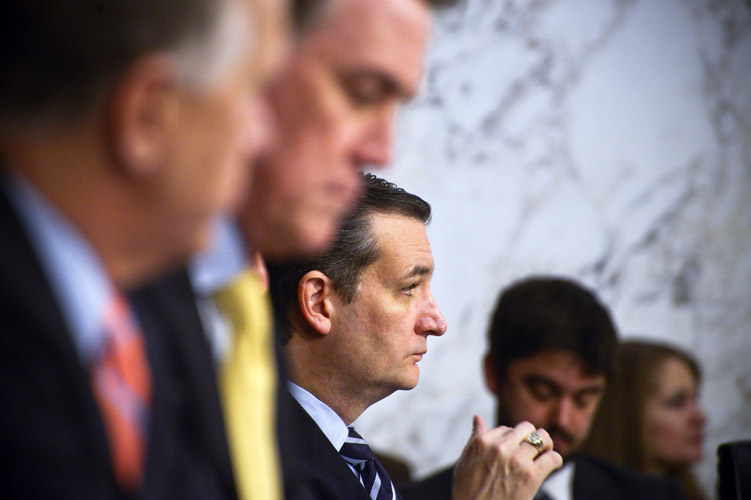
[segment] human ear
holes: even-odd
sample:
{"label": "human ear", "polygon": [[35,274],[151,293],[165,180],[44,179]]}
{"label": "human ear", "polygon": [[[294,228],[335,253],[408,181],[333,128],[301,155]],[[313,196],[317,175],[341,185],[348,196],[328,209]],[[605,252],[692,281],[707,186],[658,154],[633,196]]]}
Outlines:
{"label": "human ear", "polygon": [[127,175],[139,177],[147,176],[158,170],[165,162],[168,156],[170,129],[176,116],[178,73],[174,59],[166,55],[156,54],[134,61],[118,81],[111,95],[110,105],[108,109],[108,135],[107,139],[115,165]]}
{"label": "human ear", "polygon": [[330,296],[332,292],[330,280],[326,275],[319,271],[314,270],[307,273],[300,279],[298,286],[298,303],[301,314],[308,325],[321,335],[325,335],[329,333],[331,329],[331,324],[332,310]]}
{"label": "human ear", "polygon": [[498,381],[497,376],[492,357],[490,352],[485,354],[483,366],[484,368],[484,373],[486,385],[493,394],[498,395]]}

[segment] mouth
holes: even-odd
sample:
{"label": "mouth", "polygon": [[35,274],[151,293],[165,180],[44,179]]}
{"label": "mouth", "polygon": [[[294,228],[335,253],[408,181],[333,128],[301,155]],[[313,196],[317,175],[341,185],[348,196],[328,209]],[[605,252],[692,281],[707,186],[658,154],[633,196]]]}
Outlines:
{"label": "mouth", "polygon": [[560,432],[552,431],[548,431],[554,444],[554,449],[558,450],[560,449],[565,450],[569,449],[572,445],[573,441],[569,436],[565,435]]}
{"label": "mouth", "polygon": [[414,353],[411,355],[416,358],[416,362],[418,362],[423,359],[423,356],[428,352],[426,351],[422,351],[424,352]]}

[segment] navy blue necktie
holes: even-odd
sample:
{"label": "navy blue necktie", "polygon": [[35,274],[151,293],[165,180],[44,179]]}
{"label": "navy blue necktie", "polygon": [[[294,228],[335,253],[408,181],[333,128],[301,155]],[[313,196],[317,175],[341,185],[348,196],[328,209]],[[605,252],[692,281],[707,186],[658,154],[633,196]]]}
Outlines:
{"label": "navy blue necktie", "polygon": [[392,500],[397,498],[393,485],[388,475],[383,467],[375,458],[374,454],[366,443],[353,427],[349,427],[349,435],[345,442],[341,448],[340,453],[344,459],[358,470],[360,474],[366,490],[372,500]]}

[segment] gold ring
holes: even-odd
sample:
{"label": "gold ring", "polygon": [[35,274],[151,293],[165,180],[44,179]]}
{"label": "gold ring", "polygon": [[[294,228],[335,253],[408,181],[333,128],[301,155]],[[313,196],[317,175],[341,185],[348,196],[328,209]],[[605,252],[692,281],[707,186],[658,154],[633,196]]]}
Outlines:
{"label": "gold ring", "polygon": [[544,445],[543,441],[540,435],[536,432],[531,432],[525,437],[523,441],[535,447],[539,451],[537,452],[542,452]]}

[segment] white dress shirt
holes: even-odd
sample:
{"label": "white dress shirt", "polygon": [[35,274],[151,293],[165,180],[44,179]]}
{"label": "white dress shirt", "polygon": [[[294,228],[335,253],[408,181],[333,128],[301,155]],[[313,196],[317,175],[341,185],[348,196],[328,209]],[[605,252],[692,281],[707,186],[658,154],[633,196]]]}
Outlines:
{"label": "white dress shirt", "polygon": [[196,303],[203,327],[212,350],[214,361],[218,364],[224,359],[229,351],[232,331],[229,321],[220,311],[213,298],[214,294],[231,283],[247,266],[247,252],[235,222],[228,217],[218,217],[215,221],[212,242],[204,252],[192,260],[189,267],[189,274],[196,297]]}
{"label": "white dress shirt", "polygon": [[[349,429],[345,423],[338,414],[312,394],[295,383],[288,381],[288,389],[291,394],[315,422],[337,451],[339,451],[345,442],[349,434]],[[363,483],[360,474],[349,462],[345,462],[359,479]]]}
{"label": "white dress shirt", "polygon": [[546,493],[552,500],[573,500],[573,481],[575,465],[573,461],[569,461],[560,469],[552,473],[543,483],[540,489]]}

